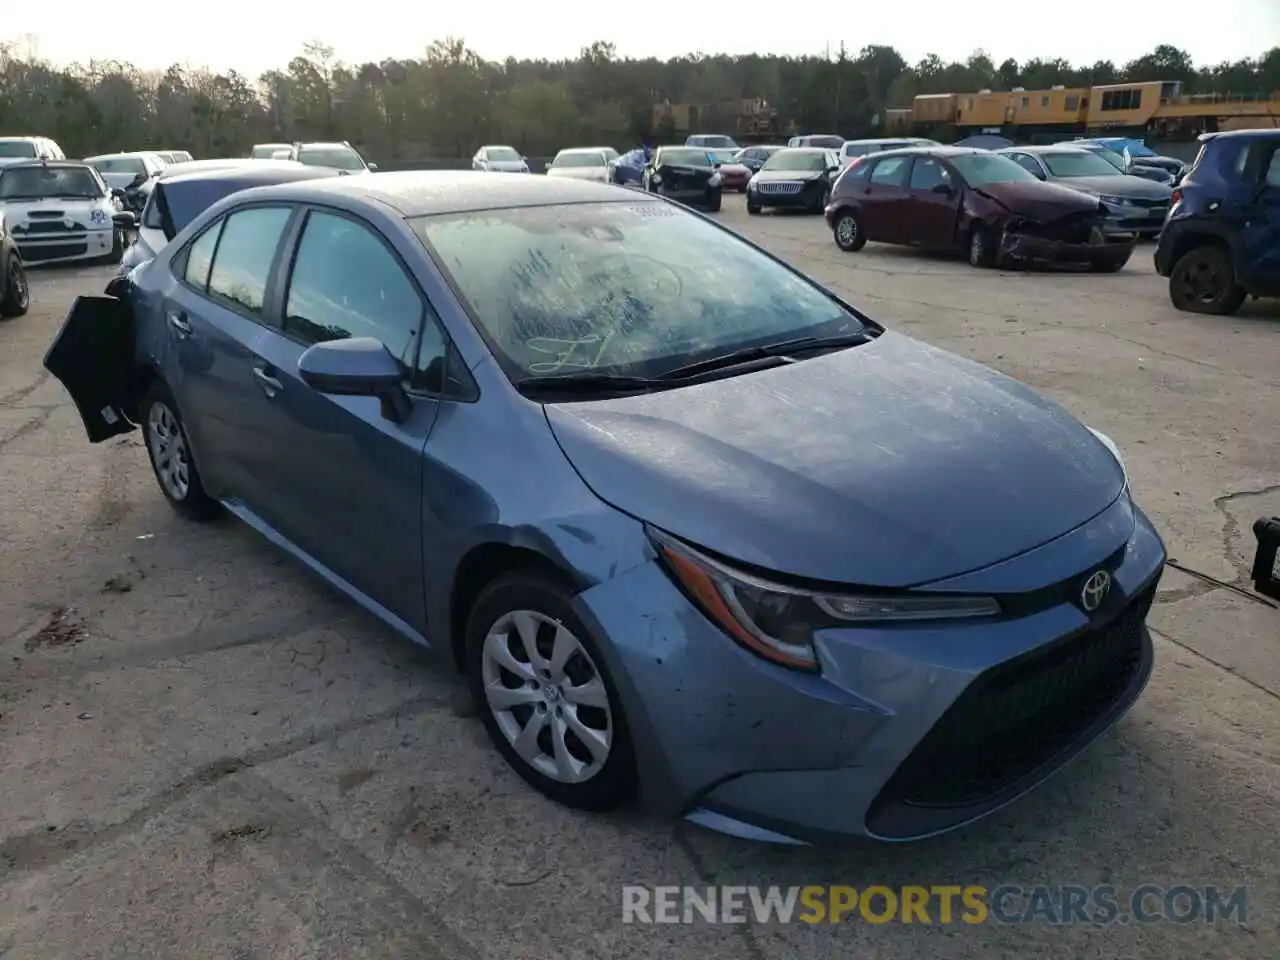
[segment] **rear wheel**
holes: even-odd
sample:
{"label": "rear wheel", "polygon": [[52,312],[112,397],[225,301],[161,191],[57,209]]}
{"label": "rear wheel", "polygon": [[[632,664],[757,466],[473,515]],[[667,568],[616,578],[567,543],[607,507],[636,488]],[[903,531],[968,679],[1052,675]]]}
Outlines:
{"label": "rear wheel", "polygon": [[18,318],[28,313],[30,298],[29,287],[24,267],[17,252],[10,252],[5,275],[5,288],[0,293],[0,318]]}
{"label": "rear wheel", "polygon": [[142,425],[149,458],[156,478],[167,501],[178,514],[189,520],[208,521],[221,513],[220,504],[206,493],[192,454],[190,441],[170,392],[162,382],[157,381],[149,390],[142,404]]}
{"label": "rear wheel", "polygon": [[1215,315],[1229,315],[1235,313],[1243,303],[1247,295],[1246,290],[1236,282],[1229,252],[1221,246],[1207,245],[1190,250],[1179,259],[1171,272],[1169,280],[1169,294],[1171,302],[1178,310]]}
{"label": "rear wheel", "polygon": [[847,252],[857,252],[865,246],[866,238],[856,217],[851,211],[845,210],[838,215],[833,225],[833,236],[838,247]]}

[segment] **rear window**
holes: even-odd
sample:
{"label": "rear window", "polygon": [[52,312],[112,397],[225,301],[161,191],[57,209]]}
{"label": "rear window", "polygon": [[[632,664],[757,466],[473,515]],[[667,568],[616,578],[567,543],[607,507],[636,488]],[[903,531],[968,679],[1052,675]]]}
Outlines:
{"label": "rear window", "polygon": [[119,157],[115,158],[107,158],[93,161],[92,165],[102,174],[148,174],[148,169],[143,159],[139,157]]}
{"label": "rear window", "polygon": [[338,147],[304,147],[299,149],[297,157],[298,161],[306,165],[326,167],[352,171],[365,169],[365,165],[362,159],[354,150]]}

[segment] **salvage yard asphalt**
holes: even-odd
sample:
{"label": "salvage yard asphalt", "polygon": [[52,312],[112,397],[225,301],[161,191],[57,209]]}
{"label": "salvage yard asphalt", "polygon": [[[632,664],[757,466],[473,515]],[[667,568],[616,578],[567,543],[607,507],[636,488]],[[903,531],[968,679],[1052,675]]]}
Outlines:
{"label": "salvage yard asphalt", "polygon": [[[78,958],[376,958],[469,960],[651,958],[862,960],[1065,957],[1280,958],[1280,611],[1219,584],[1244,584],[1258,515],[1280,515],[1280,307],[1259,301],[1230,319],[1176,313],[1143,245],[1117,276],[974,271],[965,264],[874,244],[856,256],[838,252],[819,218],[747,215],[735,196],[719,218],[834,288],[887,325],[991,365],[1041,390],[1116,440],[1124,453],[1137,496],[1167,540],[1171,558],[1202,577],[1167,570],[1152,617],[1158,666],[1144,696],[1119,726],[1039,790],[979,824],[931,842],[806,849],[759,846],[631,813],[598,818],[554,806],[520,781],[492,748],[453,668],[393,635],[233,520],[202,527],[178,520],[156,489],[138,433],[91,447],[70,400],[40,361],[75,294],[101,292],[109,270],[32,270],[33,312],[0,326],[0,537],[5,555],[0,607],[0,956],[7,960]],[[624,925],[622,885],[827,885],[1050,884],[1248,887],[1247,923],[1122,925],[870,924],[854,915],[838,926]]]}

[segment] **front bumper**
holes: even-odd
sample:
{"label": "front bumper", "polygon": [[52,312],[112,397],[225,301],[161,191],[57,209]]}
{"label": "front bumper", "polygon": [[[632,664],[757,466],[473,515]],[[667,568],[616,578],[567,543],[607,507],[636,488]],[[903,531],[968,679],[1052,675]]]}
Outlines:
{"label": "front bumper", "polygon": [[1170,208],[1169,204],[1153,207],[1142,206],[1135,204],[1107,205],[1110,212],[1107,222],[1107,231],[1114,233],[1130,232],[1146,238],[1158,236],[1164,224]]}
{"label": "front bumper", "polygon": [[[808,676],[769,664],[740,648],[693,608],[656,563],[645,564],[579,595],[579,613],[597,631],[619,690],[635,744],[646,803],[653,810],[754,839],[804,843],[857,835],[901,842],[945,832],[993,812],[1027,792],[1076,756],[1126,712],[1144,688],[1152,663],[1150,638],[1142,625],[1164,562],[1165,548],[1149,522],[1125,496],[1084,526],[1021,557],[955,580],[953,589],[969,592],[1016,590],[1030,612],[981,623],[919,624],[823,632],[818,640],[824,673]],[[1106,565],[1114,578],[1113,597],[1093,619],[1073,603],[1083,576]]]}
{"label": "front bumper", "polygon": [[1132,231],[1118,231],[1108,225],[1095,229],[1087,242],[1070,241],[1032,232],[1006,231],[1001,237],[1001,256],[1010,260],[1070,264],[1092,264],[1127,259],[1132,253],[1138,236]]}
{"label": "front bumper", "polygon": [[15,234],[14,239],[23,261],[29,263],[71,262],[104,258],[112,253],[115,229],[109,226],[104,230],[75,231],[41,234]]}

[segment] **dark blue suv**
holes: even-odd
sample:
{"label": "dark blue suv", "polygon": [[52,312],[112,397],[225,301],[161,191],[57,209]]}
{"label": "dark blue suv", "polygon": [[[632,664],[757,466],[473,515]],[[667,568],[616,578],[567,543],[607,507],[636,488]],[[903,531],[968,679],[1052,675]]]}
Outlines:
{"label": "dark blue suv", "polygon": [[1170,300],[1179,310],[1224,316],[1236,312],[1247,297],[1280,297],[1280,129],[1260,129],[1201,135],[1201,148],[1192,167],[1173,196],[1173,203],[1155,254],[1155,266],[1160,275],[1169,279]]}

